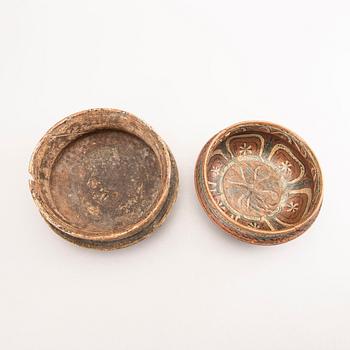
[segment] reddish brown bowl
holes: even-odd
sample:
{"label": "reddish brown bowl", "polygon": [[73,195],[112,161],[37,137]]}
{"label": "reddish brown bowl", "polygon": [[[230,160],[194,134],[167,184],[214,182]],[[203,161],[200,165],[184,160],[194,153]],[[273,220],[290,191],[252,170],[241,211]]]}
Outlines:
{"label": "reddish brown bowl", "polygon": [[195,171],[195,184],[198,197],[201,204],[210,218],[224,230],[242,241],[256,244],[269,245],[284,243],[297,237],[307,230],[317,217],[322,203],[323,189],[321,169],[315,155],[304,141],[294,133],[281,126],[265,122],[243,122],[229,127],[216,134],[204,147],[199,156]]}
{"label": "reddish brown bowl", "polygon": [[68,240],[79,245],[93,248],[106,249],[121,248],[135,243],[147,237],[163,222],[176,198],[178,183],[177,167],[169,149],[159,136],[147,125],[135,116],[123,111],[112,109],[94,109],[77,113],[66,118],[51,128],[42,139],[34,152],[30,165],[31,180],[30,185],[32,195],[43,217],[58,234]]}

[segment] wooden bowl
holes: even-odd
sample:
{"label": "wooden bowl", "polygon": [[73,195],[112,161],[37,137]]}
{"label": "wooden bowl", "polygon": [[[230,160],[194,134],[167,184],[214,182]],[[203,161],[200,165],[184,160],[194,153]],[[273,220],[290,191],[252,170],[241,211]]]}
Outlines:
{"label": "wooden bowl", "polygon": [[178,183],[178,174],[175,161],[169,149],[159,136],[148,126],[138,118],[126,112],[113,109],[93,109],[74,114],[64,119],[49,130],[42,139],[33,154],[29,170],[32,177],[30,184],[31,193],[43,217],[60,236],[79,245],[92,248],[107,249],[121,248],[136,243],[150,235],[164,220],[176,198]]}
{"label": "wooden bowl", "polygon": [[281,126],[265,122],[243,122],[229,127],[216,134],[204,147],[199,156],[195,171],[195,184],[198,197],[201,204],[210,218],[225,231],[245,242],[264,245],[270,245],[284,243],[297,237],[310,227],[318,215],[322,203],[323,193],[323,187],[321,170],[315,155],[304,141],[292,132]]}

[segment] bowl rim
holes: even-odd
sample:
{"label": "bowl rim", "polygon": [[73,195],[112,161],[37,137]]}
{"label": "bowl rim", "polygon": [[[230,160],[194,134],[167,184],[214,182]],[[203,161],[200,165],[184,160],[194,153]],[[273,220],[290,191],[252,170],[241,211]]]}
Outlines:
{"label": "bowl rim", "polygon": [[[32,154],[29,165],[29,172],[30,176],[29,185],[34,200],[44,218],[57,229],[73,237],[84,240],[97,241],[108,241],[130,237],[140,231],[144,227],[152,222],[162,208],[167,198],[170,186],[171,174],[171,159],[168,147],[159,135],[147,124],[143,120],[128,112],[119,109],[109,108],[94,108],[83,110],[72,114],[62,119],[52,126],[42,137],[35,148]],[[39,154],[47,144],[48,141],[58,127],[67,122],[73,121],[80,117],[84,116],[88,117],[92,113],[106,113],[107,117],[118,115],[133,119],[150,135],[153,141],[159,146],[159,150],[158,154],[150,144],[141,136],[129,131],[114,127],[101,128],[104,130],[122,130],[138,137],[148,145],[156,155],[161,169],[161,182],[159,185],[159,192],[155,201],[146,216],[140,220],[129,225],[124,229],[111,232],[103,231],[90,231],[76,227],[64,220],[51,208],[52,202],[43,196],[40,188],[43,182],[38,176],[39,172],[37,169],[41,164],[40,160],[44,156]],[[67,145],[74,141],[82,135],[76,135],[78,136],[69,141],[65,147],[58,152],[52,165],[53,166],[61,153]],[[99,128],[92,128],[83,134],[94,133]],[[162,169],[164,167],[164,174]],[[50,150],[46,150],[45,153]]]}
{"label": "bowl rim", "polygon": [[[220,208],[214,199],[209,188],[208,182],[207,167],[212,149],[226,133],[243,126],[251,126],[258,125],[279,128],[294,138],[303,145],[311,156],[318,174],[319,174],[319,178],[320,194],[317,203],[309,214],[305,218],[305,219],[288,228],[272,231],[257,229],[241,224],[238,222],[227,216],[230,223],[244,231],[250,232],[257,235],[271,236],[288,234],[306,226],[309,222],[315,218],[318,214],[322,205],[324,193],[322,171],[318,160],[313,151],[304,139],[289,129],[276,123],[259,120],[248,120],[233,124],[223,129],[213,136],[203,147],[197,159],[195,170],[195,175],[196,191],[198,196],[207,195],[208,199],[215,207],[220,215],[223,215]],[[205,193],[197,188],[197,170],[201,160],[200,170],[202,173],[205,189]],[[222,221],[212,213],[204,202],[201,199],[200,202],[206,211],[209,211],[209,216],[215,223],[219,223]],[[226,231],[231,232],[228,228],[224,227],[220,226]]]}

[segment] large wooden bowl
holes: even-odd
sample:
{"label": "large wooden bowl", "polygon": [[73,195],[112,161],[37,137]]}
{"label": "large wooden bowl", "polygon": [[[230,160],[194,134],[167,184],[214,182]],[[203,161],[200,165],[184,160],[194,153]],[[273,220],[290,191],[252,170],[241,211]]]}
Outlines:
{"label": "large wooden bowl", "polygon": [[30,165],[30,173],[32,177],[30,184],[31,193],[43,217],[57,233],[66,239],[81,246],[103,249],[121,248],[135,243],[149,236],[164,220],[176,198],[178,183],[178,174],[175,161],[165,143],[153,130],[138,118],[126,112],[113,109],[94,109],[77,113],[66,118],[51,128],[42,139],[34,152]]}
{"label": "large wooden bowl", "polygon": [[310,227],[318,215],[322,203],[323,191],[322,176],[319,164],[314,154],[305,142],[294,133],[281,126],[265,122],[243,122],[229,127],[216,134],[204,147],[199,156],[195,171],[195,185],[200,202],[210,218],[223,229],[237,238],[243,241],[256,244],[269,245],[284,243],[297,237]]}

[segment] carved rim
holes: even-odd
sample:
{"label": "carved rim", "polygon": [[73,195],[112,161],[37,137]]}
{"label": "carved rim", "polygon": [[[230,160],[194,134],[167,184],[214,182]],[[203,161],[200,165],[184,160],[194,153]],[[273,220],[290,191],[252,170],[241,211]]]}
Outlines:
{"label": "carved rim", "polygon": [[[33,153],[29,166],[29,171],[31,178],[29,182],[32,195],[35,202],[45,220],[55,228],[65,234],[78,239],[93,241],[113,241],[130,237],[140,232],[145,227],[149,226],[155,219],[165,204],[167,200],[169,192],[171,179],[174,175],[172,169],[172,163],[170,154],[167,146],[161,138],[153,131],[151,127],[135,116],[122,110],[114,109],[99,108],[86,110],[70,115],[59,122],[49,129],[39,142]],[[50,174],[53,165],[63,149],[70,143],[74,141],[81,136],[101,129],[121,130],[134,135],[143,140],[153,150],[157,157],[160,165],[161,175],[161,180],[160,189],[156,200],[151,210],[144,218],[122,230],[115,230],[111,232],[95,234],[76,227],[65,221],[62,218],[52,207],[52,201],[48,198]],[[82,118],[91,117],[91,115],[102,118],[102,122],[76,131],[73,127],[77,125],[80,127]],[[50,156],[50,161],[47,160],[49,152],[52,152],[54,140],[59,138],[65,138],[63,145],[58,147],[58,151],[54,152]],[[45,176],[44,177],[42,169],[47,167]]]}
{"label": "carved rim", "polygon": [[[299,235],[312,224],[319,212],[322,205],[323,197],[323,178],[321,169],[318,161],[314,153],[305,141],[299,136],[290,130],[277,124],[263,121],[244,121],[232,125],[224,129],[215,135],[205,144],[200,153],[197,160],[195,170],[195,185],[197,196],[201,205],[211,219],[224,230],[241,240],[257,244],[272,244],[267,241],[264,243],[257,241],[257,237],[262,236],[266,238],[280,237],[280,243],[296,238]],[[219,206],[213,197],[209,187],[208,181],[207,168],[212,151],[220,142],[230,134],[245,127],[253,127],[258,126],[269,128],[275,128],[282,131],[294,142],[305,150],[314,163],[319,181],[319,194],[317,202],[312,211],[300,222],[289,228],[272,231],[269,231],[246,226],[230,218],[226,218],[238,231],[253,234],[249,238],[241,236],[240,233],[231,230],[222,223],[220,217],[222,214]],[[221,214],[215,215],[210,207],[215,207],[215,212]],[[298,230],[302,230],[302,232],[297,233]]]}

